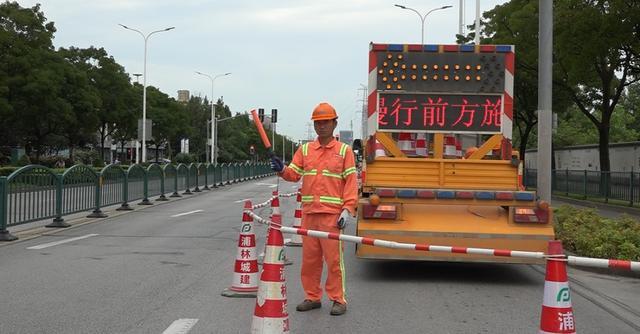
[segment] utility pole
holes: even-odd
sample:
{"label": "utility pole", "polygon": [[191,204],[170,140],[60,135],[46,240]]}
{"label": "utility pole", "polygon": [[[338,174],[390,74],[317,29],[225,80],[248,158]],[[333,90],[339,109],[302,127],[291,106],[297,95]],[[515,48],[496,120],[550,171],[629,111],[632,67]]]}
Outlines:
{"label": "utility pole", "polygon": [[367,111],[367,99],[368,87],[363,84],[360,84],[360,88],[357,90],[362,91],[362,109],[361,134],[361,138],[363,142],[363,145],[366,139],[368,130],[367,123],[368,114]]}
{"label": "utility pole", "polygon": [[312,133],[313,124],[309,122],[307,124],[307,140],[309,141],[313,140]]}
{"label": "utility pole", "polygon": [[537,192],[540,199],[551,203],[551,171],[552,165],[551,161],[552,135],[552,58],[553,32],[553,8],[552,1],[546,0],[539,0],[539,38],[538,97],[538,146],[537,169]]}
{"label": "utility pole", "polygon": [[[478,45],[480,44],[480,0],[476,0],[476,9],[475,28],[475,44]],[[540,0],[543,1],[545,0]]]}

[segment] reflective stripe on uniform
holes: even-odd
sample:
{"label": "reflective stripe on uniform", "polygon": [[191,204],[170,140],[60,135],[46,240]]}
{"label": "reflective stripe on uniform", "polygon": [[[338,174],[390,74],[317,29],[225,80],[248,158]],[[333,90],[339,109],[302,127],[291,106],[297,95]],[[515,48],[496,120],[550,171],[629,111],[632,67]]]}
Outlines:
{"label": "reflective stripe on uniform", "polygon": [[304,202],[312,202],[314,198],[314,196],[310,195],[308,196],[301,196],[301,201]]}
{"label": "reflective stripe on uniform", "polygon": [[[343,297],[346,302],[346,276],[344,263],[343,254],[343,244],[341,240],[338,242],[339,246],[340,266],[341,275],[342,283]],[[342,234],[342,232],[339,233]]]}
{"label": "reflective stripe on uniform", "polygon": [[351,168],[347,168],[342,174],[342,177],[345,177],[356,172],[356,167],[349,167]]}
{"label": "reflective stripe on uniform", "polygon": [[306,156],[308,153],[308,143],[306,143],[302,145],[302,152],[303,156]]}
{"label": "reflective stripe on uniform", "polygon": [[303,171],[302,175],[304,176],[313,175],[317,175],[317,170],[315,169],[311,169],[313,170]]}
{"label": "reflective stripe on uniform", "polygon": [[341,205],[343,204],[343,200],[341,198],[328,196],[319,196],[319,202],[324,203],[338,204]]}
{"label": "reflective stripe on uniform", "polygon": [[294,170],[297,174],[302,175],[304,174],[304,170],[293,163],[290,163],[288,167]]}
{"label": "reflective stripe on uniform", "polygon": [[348,146],[347,144],[342,143],[342,146],[341,146],[339,154],[343,157],[341,158],[345,158],[346,153]]}
{"label": "reflective stripe on uniform", "polygon": [[322,173],[323,176],[325,176],[337,178],[342,179],[343,177],[343,175],[341,174],[333,173],[328,170],[323,170]]}

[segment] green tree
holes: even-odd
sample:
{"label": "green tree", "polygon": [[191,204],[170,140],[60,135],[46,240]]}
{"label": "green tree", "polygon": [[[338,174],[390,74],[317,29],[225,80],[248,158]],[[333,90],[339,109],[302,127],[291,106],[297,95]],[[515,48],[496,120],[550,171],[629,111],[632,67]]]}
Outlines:
{"label": "green tree", "polygon": [[65,121],[73,118],[72,107],[68,101],[63,98],[63,91],[67,78],[71,76],[72,68],[53,50],[52,39],[56,30],[53,22],[48,22],[38,4],[31,8],[22,8],[15,2],[5,2],[0,5],[0,66],[2,73],[0,81],[0,106],[4,106],[0,115],[3,136],[10,145],[25,144],[28,152],[35,150],[36,159],[43,153],[48,137],[60,133]]}
{"label": "green tree", "polygon": [[147,105],[148,117],[153,120],[153,137],[152,142],[156,147],[156,160],[157,160],[159,147],[164,146],[168,151],[168,156],[171,156],[171,152],[170,143],[177,140],[182,135],[188,132],[188,120],[183,106],[173,99],[153,86],[147,87]]}
{"label": "green tree", "polygon": [[[514,145],[518,147],[524,161],[526,148],[534,146],[529,141],[534,138],[537,131],[538,117],[537,113],[538,85],[538,0],[513,0],[502,5],[497,6],[491,10],[483,13],[483,29],[484,35],[481,39],[481,44],[503,44],[515,46],[514,99],[514,125],[517,130],[514,135]],[[553,111],[562,114],[571,103],[570,96],[554,86],[553,103]],[[458,36],[459,43],[470,43],[475,35],[472,31],[468,36]]]}
{"label": "green tree", "polygon": [[571,97],[576,106],[597,128],[601,171],[610,171],[609,147],[613,113],[622,109],[616,108],[627,87],[640,79],[640,3],[636,1],[614,0],[567,0],[555,2],[554,35],[554,50],[555,65],[563,74],[555,79]]}

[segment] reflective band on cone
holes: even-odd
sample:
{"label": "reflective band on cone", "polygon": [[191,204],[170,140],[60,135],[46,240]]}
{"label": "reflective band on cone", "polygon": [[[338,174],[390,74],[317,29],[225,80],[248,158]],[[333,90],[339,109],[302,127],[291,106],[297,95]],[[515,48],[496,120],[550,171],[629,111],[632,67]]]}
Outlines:
{"label": "reflective band on cone", "polygon": [[385,157],[387,156],[383,145],[378,141],[376,139],[375,148],[375,157]]}
{"label": "reflective band on cone", "polygon": [[427,145],[426,133],[419,133],[417,134],[416,143],[416,153],[418,156],[422,156],[424,157],[428,156]]}
{"label": "reflective band on cone", "polygon": [[266,334],[289,333],[289,323],[287,307],[286,288],[284,265],[284,257],[283,236],[281,231],[270,227],[268,233],[266,247],[265,262],[260,277],[259,286],[251,329],[251,334]]}
{"label": "reflective band on cone", "polygon": [[246,211],[252,210],[252,205],[251,201],[246,201],[244,206],[243,215],[238,244],[232,284],[230,288],[224,290],[221,294],[227,297],[255,297],[258,290],[258,269],[256,243],[256,239],[253,230],[253,219]]}
{"label": "reflective band on cone", "polygon": [[[299,189],[299,192],[296,200],[298,204],[297,205],[297,209],[295,210],[294,217],[293,228],[301,228],[302,213],[301,206],[301,192],[300,194],[301,189]],[[302,236],[297,234],[293,234],[290,241],[285,245],[289,246],[298,247],[302,246]]]}
{"label": "reflective band on cone", "polygon": [[[568,282],[566,268],[566,260],[563,258],[551,258],[547,258],[544,292],[541,315],[540,329],[539,333],[576,333],[575,319],[572,308],[571,295]],[[549,242],[549,255],[558,255],[563,254],[562,245],[560,241],[553,240]]]}
{"label": "reflective band on cone", "polygon": [[407,155],[415,155],[416,153],[414,146],[412,135],[411,133],[404,132],[400,132],[398,136],[398,145],[401,151]]}

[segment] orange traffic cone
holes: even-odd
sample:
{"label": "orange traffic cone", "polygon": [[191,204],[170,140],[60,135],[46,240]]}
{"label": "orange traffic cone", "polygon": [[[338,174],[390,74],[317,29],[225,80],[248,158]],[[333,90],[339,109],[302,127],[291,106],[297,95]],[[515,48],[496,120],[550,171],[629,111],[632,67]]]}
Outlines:
{"label": "orange traffic cone", "polygon": [[[264,250],[259,256],[258,260],[258,264],[263,265],[265,261],[267,248],[268,248],[268,243],[265,243],[265,247]],[[279,214],[273,214],[271,220],[272,222],[279,225],[282,225],[282,216]],[[284,265],[290,265],[294,263],[291,260],[286,257],[286,253],[282,256],[284,256],[284,260],[283,261]]]}
{"label": "orange traffic cone", "polygon": [[[302,213],[301,206],[301,192],[300,194],[301,189],[300,188],[297,197],[296,201],[297,203],[297,207],[294,214],[294,220],[293,227],[296,228],[301,228]],[[301,235],[295,234],[294,233],[291,237],[290,241],[285,245],[289,246],[298,247],[302,246],[302,239]]]}
{"label": "orange traffic cone", "polygon": [[[567,278],[566,265],[566,260],[563,258],[547,258],[543,303],[542,306],[540,328],[539,333],[576,333],[574,316],[572,308],[571,296]],[[561,241],[554,240],[549,242],[549,255],[558,255],[563,254]]]}
{"label": "orange traffic cone", "polygon": [[378,157],[383,157],[387,156],[383,145],[378,141],[376,139],[375,146],[375,155],[373,155],[377,158]]}
{"label": "orange traffic cone", "polygon": [[415,147],[414,149],[412,134],[407,132],[400,132],[398,136],[398,146],[402,152],[406,154],[407,155],[415,155]]}
{"label": "orange traffic cone", "polygon": [[278,191],[276,190],[277,191],[273,191],[271,195],[276,196],[271,202],[271,215],[280,214],[280,207]]}
{"label": "orange traffic cone", "polygon": [[[253,230],[253,220],[250,215],[243,211],[243,216],[240,234],[238,244],[238,250],[235,263],[234,275],[231,287],[224,290],[221,294],[226,297],[255,297],[258,290],[258,269],[256,245],[256,239]],[[244,210],[252,210],[252,205],[251,201],[245,201]]]}
{"label": "orange traffic cone", "polygon": [[452,159],[456,158],[456,140],[454,136],[450,135],[445,135],[444,138],[444,158]]}
{"label": "orange traffic cone", "polygon": [[428,156],[427,147],[427,141],[426,134],[424,133],[419,133],[417,134],[416,143],[416,155],[424,157]]}
{"label": "orange traffic cone", "polygon": [[284,265],[284,259],[283,236],[280,230],[275,228],[269,227],[266,250],[265,261],[260,277],[259,286],[251,329],[251,333],[256,334],[265,333],[263,334],[289,333],[289,323],[287,307],[286,288]]}

